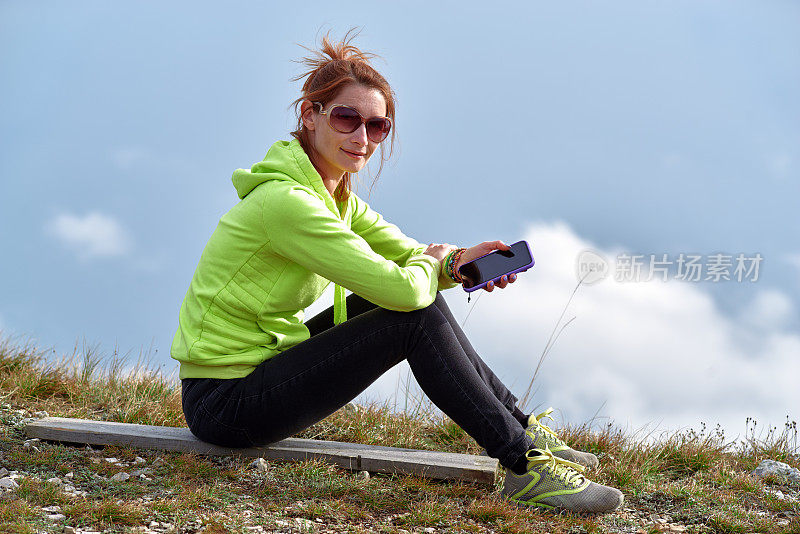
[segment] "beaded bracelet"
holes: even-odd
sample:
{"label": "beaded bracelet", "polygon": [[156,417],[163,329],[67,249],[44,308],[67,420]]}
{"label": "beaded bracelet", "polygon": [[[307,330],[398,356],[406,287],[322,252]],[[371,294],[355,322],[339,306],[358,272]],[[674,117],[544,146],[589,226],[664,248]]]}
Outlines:
{"label": "beaded bracelet", "polygon": [[445,271],[450,279],[457,283],[462,283],[463,280],[460,274],[456,271],[456,267],[458,263],[461,256],[466,249],[464,248],[460,248],[450,252],[446,258],[445,263],[446,267]]}
{"label": "beaded bracelet", "polygon": [[466,251],[466,248],[461,248],[454,254],[452,266],[453,277],[458,283],[462,283],[463,279],[461,275],[457,270],[462,254]]}
{"label": "beaded bracelet", "polygon": [[451,263],[452,256],[455,251],[455,249],[447,254],[442,262],[442,274],[446,274],[449,278],[450,274],[450,261]]}

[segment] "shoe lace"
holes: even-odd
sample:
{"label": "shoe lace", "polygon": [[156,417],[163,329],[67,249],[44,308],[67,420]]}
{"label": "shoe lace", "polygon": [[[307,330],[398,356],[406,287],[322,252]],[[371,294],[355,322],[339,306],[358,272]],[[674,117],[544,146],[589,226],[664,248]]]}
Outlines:
{"label": "shoe lace", "polygon": [[540,421],[545,418],[552,420],[554,420],[551,414],[554,410],[554,408],[550,407],[549,408],[537,415],[533,416],[534,421],[532,423],[533,426],[546,433],[560,446],[568,446],[553,430]]}
{"label": "shoe lace", "polygon": [[531,449],[526,452],[526,457],[529,461],[529,465],[541,464],[552,473],[554,477],[560,479],[567,485],[575,487],[585,482],[585,477],[581,473],[585,470],[584,466],[556,456],[552,453],[546,444],[544,449]]}

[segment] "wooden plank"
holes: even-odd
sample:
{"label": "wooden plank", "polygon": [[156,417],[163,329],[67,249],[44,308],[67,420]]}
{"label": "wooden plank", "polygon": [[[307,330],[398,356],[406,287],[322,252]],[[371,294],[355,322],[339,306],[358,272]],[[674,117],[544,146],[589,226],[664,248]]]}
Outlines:
{"label": "wooden plank", "polygon": [[95,445],[115,445],[213,455],[238,455],[248,457],[262,457],[268,460],[293,461],[316,458],[331,462],[345,469],[383,473],[410,474],[444,480],[460,480],[493,485],[499,473],[499,462],[491,457],[330,441],[289,438],[262,447],[242,448],[221,447],[198,440],[186,427],[171,427],[53,417],[29,420],[25,425],[25,433],[29,438]]}

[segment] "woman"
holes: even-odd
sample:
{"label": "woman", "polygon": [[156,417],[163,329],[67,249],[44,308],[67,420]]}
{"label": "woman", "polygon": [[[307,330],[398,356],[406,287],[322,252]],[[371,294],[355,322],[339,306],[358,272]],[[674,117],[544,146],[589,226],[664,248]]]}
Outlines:
{"label": "woman", "polygon": [[[420,386],[432,401],[508,469],[503,494],[520,504],[561,508],[581,512],[607,511],[622,504],[621,492],[589,481],[578,472],[597,461],[595,456],[570,449],[532,415],[524,415],[516,405],[517,400],[480,358],[451,314],[439,291],[459,285],[458,266],[493,250],[510,248],[501,241],[487,242],[465,249],[446,244],[421,245],[384,219],[350,190],[350,175],[361,171],[379,146],[384,163],[383,141],[394,134],[395,103],[389,83],[368,63],[371,55],[360,52],[347,37],[336,45],[323,37],[321,50],[309,59],[301,96],[294,104],[299,113],[293,141],[276,141],[262,161],[233,173],[233,182],[241,201],[223,216],[205,248],[180,311],[179,326],[170,352],[180,363],[184,413],[191,432],[201,440],[229,447],[260,446],[289,437],[340,409],[396,364],[406,358]],[[335,305],[304,323],[304,309],[318,299],[331,280],[335,283]],[[501,290],[516,279],[514,275],[497,283]],[[353,291],[345,300],[344,288]]]}

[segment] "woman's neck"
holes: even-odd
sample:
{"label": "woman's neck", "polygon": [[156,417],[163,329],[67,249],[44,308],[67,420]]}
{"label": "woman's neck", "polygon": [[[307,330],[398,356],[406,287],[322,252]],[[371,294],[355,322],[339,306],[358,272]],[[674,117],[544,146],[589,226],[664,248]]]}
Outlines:
{"label": "woman's neck", "polygon": [[325,169],[316,162],[317,158],[312,148],[309,158],[313,166],[320,176],[324,185],[332,197],[334,197],[334,192],[344,176],[344,172],[338,173],[333,169]]}

